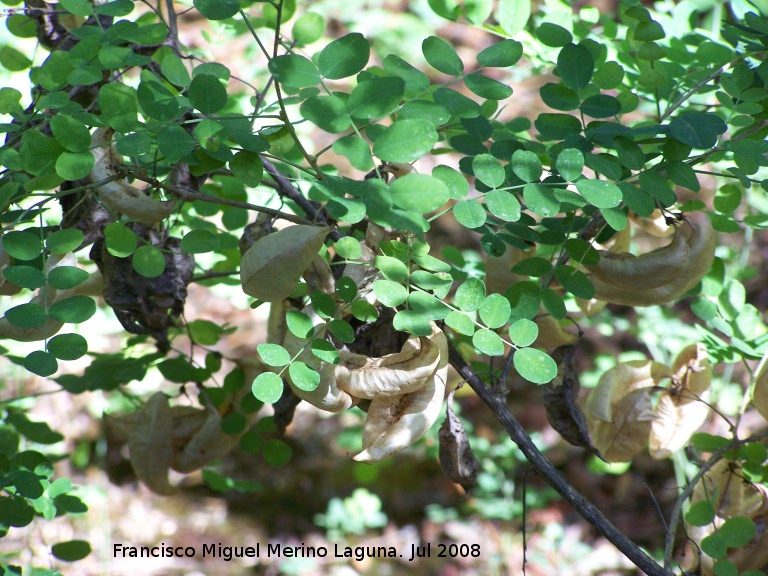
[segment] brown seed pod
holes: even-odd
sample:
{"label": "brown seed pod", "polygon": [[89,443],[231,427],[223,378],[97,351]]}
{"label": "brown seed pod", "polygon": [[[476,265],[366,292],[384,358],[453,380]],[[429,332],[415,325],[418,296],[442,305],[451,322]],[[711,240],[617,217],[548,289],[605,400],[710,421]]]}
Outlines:
{"label": "brown seed pod", "polygon": [[122,159],[111,143],[112,130],[107,128],[98,128],[92,136],[92,145],[91,152],[94,157],[94,166],[91,172],[91,179],[98,187],[98,196],[102,203],[111,211],[145,224],[154,224],[160,222],[169,216],[174,210],[176,204],[175,200],[162,201],[154,200],[142,190],[130,185],[123,179],[114,179],[118,173],[117,169],[122,163]]}
{"label": "brown seed pod", "polygon": [[661,238],[671,236],[675,231],[675,226],[668,224],[667,219],[660,209],[655,209],[650,216],[644,217],[637,214],[633,211],[629,211],[629,220],[650,235]]}
{"label": "brown seed pod", "polygon": [[[688,248],[688,260],[676,269],[677,273],[667,284],[649,288],[640,282],[636,287],[622,286],[606,282],[594,276],[590,278],[595,288],[595,298],[612,303],[633,306],[649,306],[666,304],[680,297],[694,287],[708,271],[714,258],[716,240],[714,232],[708,220],[696,221],[687,218],[679,225],[677,234],[683,234]],[[670,261],[668,265],[677,264]]]}

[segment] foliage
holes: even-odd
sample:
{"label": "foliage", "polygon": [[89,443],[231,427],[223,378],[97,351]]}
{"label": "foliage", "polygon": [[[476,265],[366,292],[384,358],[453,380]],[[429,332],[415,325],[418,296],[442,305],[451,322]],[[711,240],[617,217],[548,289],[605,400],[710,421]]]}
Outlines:
{"label": "foliage", "polygon": [[[468,59],[438,35],[423,38],[420,55],[372,54],[368,38],[354,30],[328,42],[324,15],[296,2],[194,0],[191,15],[202,20],[210,47],[237,41],[254,68],[232,70],[205,51],[181,45],[174,2],[152,3],[142,12],[129,0],[96,3],[62,0],[56,6],[30,1],[5,19],[10,34],[40,46],[35,61],[13,44],[1,48],[0,63],[11,72],[29,71],[30,95],[10,86],[0,88],[0,113],[5,115],[0,182],[3,227],[0,292],[17,297],[0,318],[0,337],[36,345],[8,349],[7,359],[75,394],[96,390],[126,394],[124,386],[158,372],[168,384],[134,411],[108,418],[109,441],[131,446],[137,474],[149,487],[169,494],[168,469],[186,472],[211,464],[238,445],[274,466],[288,464],[292,449],[280,438],[300,398],[333,413],[358,405],[367,411],[360,461],[384,460],[420,439],[437,419],[446,393],[448,364],[501,397],[522,380],[546,387],[548,415],[564,438],[597,453],[588,433],[612,426],[636,445],[626,459],[645,446],[653,420],[675,429],[675,447],[684,446],[703,420],[681,416],[683,405],[702,406],[705,391],[688,384],[704,364],[671,364],[684,347],[701,341],[716,372],[741,361],[749,368],[766,355],[768,342],[761,312],[748,301],[749,262],[766,219],[768,9],[763,0],[729,2],[726,14],[717,2],[700,14],[693,2],[663,3],[654,13],[635,0],[623,0],[614,15],[549,1],[532,13],[529,1],[428,2],[433,16],[491,32],[488,46]],[[579,337],[568,326],[610,331],[630,306],[641,322],[660,306],[664,326],[695,323],[696,334],[672,348],[644,330],[633,333],[668,374],[605,385],[585,416],[577,405]],[[52,434],[10,407],[4,422],[2,523],[12,527],[67,511],[65,479],[51,481],[51,462],[39,452],[17,452],[18,433]],[[246,358],[224,358],[216,347],[238,328],[182,314],[190,282],[269,303],[269,337]],[[761,509],[732,511],[700,544],[723,574],[727,550],[755,544],[749,522],[762,518]],[[76,327],[96,315],[100,295],[129,334],[120,352],[96,353]],[[741,412],[725,416],[733,431],[714,460],[727,456],[756,483],[764,481],[763,459],[736,435]],[[504,109],[523,70],[550,75],[531,114],[511,118]],[[474,239],[479,249],[469,256],[430,233],[448,225]],[[255,489],[209,470],[205,477],[214,489]],[[78,541],[54,546],[54,555],[70,561],[88,552]],[[664,562],[668,567],[679,510],[700,479],[696,477],[678,501]],[[82,374],[64,373],[62,363],[87,357],[91,360]],[[639,230],[673,238],[653,252]],[[189,383],[198,390],[195,406],[176,390]],[[275,417],[259,418],[262,403],[275,405]],[[454,446],[463,446],[461,426],[451,432]],[[470,450],[460,457],[475,474]],[[677,407],[662,414],[662,397]]]}

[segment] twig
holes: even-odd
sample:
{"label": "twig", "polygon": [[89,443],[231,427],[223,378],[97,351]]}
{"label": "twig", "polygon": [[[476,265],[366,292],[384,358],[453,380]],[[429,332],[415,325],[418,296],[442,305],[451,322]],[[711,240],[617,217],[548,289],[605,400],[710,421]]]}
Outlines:
{"label": "twig", "polygon": [[588,500],[572,486],[538,450],[522,426],[511,413],[503,398],[495,394],[482,383],[475,373],[454,347],[449,343],[449,355],[450,363],[469,384],[475,392],[490,409],[523,453],[528,461],[568,503],[601,534],[613,544],[631,561],[649,576],[674,576],[672,572],[666,570],[644,552],[615,526]]}

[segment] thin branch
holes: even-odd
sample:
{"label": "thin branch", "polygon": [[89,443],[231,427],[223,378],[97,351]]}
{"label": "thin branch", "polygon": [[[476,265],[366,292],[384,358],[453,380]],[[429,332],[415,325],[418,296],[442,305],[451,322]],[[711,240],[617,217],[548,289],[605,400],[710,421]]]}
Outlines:
{"label": "thin branch", "polygon": [[504,427],[530,463],[564,499],[574,507],[580,515],[613,544],[631,561],[649,576],[674,576],[672,572],[666,570],[642,550],[611,523],[593,503],[588,500],[572,486],[538,450],[522,426],[511,413],[503,398],[495,394],[482,383],[475,373],[454,347],[449,344],[449,358],[451,364],[467,382],[481,399],[491,410],[496,418]]}
{"label": "thin branch", "polygon": [[178,198],[187,201],[200,201],[230,206],[263,213],[281,219],[298,224],[311,225],[316,223],[295,215],[270,208],[245,202],[222,198],[198,192],[185,188],[166,184],[156,179],[142,174],[126,171],[127,174],[136,179],[147,183],[155,187],[166,191]]}

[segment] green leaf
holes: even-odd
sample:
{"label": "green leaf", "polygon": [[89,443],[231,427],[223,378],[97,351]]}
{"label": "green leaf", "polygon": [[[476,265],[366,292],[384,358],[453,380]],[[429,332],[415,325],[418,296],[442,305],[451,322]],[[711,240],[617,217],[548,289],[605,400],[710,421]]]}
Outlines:
{"label": "green leaf", "polygon": [[504,353],[504,344],[502,339],[494,332],[484,328],[480,328],[472,335],[472,343],[479,353],[491,356],[502,356]]}
{"label": "green leaf", "polygon": [[673,204],[677,201],[677,197],[664,176],[655,170],[644,170],[638,174],[638,182],[642,190],[654,197],[665,206],[669,206]]}
{"label": "green leaf", "polygon": [[[686,163],[678,161],[671,161],[667,163],[667,174],[670,180],[675,184],[696,192],[700,191],[700,184],[696,174],[692,167]],[[714,202],[717,203],[717,195]]]}
{"label": "green leaf", "polygon": [[591,204],[599,208],[612,208],[618,206],[622,200],[622,194],[621,190],[617,185],[605,180],[584,179],[576,182],[576,187],[580,194]]}
{"label": "green leaf", "polygon": [[479,309],[484,303],[486,296],[486,290],[484,282],[478,278],[470,277],[457,288],[455,296],[455,303],[463,312],[471,312]]}
{"label": "green leaf", "polygon": [[311,44],[322,38],[326,27],[325,19],[320,14],[312,12],[306,12],[295,21],[292,30],[292,35],[297,44],[302,45],[306,45]]}
{"label": "green leaf", "polygon": [[182,59],[174,53],[167,53],[163,58],[161,64],[161,71],[167,80],[176,86],[184,88],[190,86],[191,78],[189,72]]}
{"label": "green leaf", "polygon": [[350,95],[347,104],[348,111],[353,117],[367,119],[384,117],[392,113],[399,107],[404,94],[405,82],[399,77],[371,77],[357,85]]}
{"label": "green leaf", "polygon": [[354,317],[362,322],[374,322],[378,316],[378,310],[371,304],[364,300],[356,300],[351,307],[351,311]]}
{"label": "green leaf", "polygon": [[133,131],[138,127],[138,103],[135,89],[119,82],[112,82],[104,84],[99,90],[98,104],[101,114],[100,118],[118,133],[127,133]]}
{"label": "green leaf", "polygon": [[338,255],[344,258],[352,260],[360,258],[362,254],[362,250],[359,241],[352,237],[347,236],[338,240],[335,245],[335,250]]}
{"label": "green leaf", "polygon": [[132,261],[132,265],[135,271],[146,278],[154,278],[160,276],[165,270],[165,258],[163,254],[157,247],[150,245],[145,245],[137,248],[133,254]]}
{"label": "green leaf", "polygon": [[594,287],[586,275],[571,266],[563,265],[555,267],[555,276],[558,281],[564,288],[575,296],[584,300],[588,300],[594,297],[595,291]]}
{"label": "green leaf", "polygon": [[86,354],[88,350],[88,344],[86,339],[82,335],[71,333],[69,334],[63,334],[55,336],[48,342],[47,349],[55,358],[62,360],[75,360]]}
{"label": "green leaf", "polygon": [[496,329],[505,325],[509,319],[511,312],[511,307],[507,298],[499,294],[491,294],[486,297],[479,309],[479,314],[481,319],[486,326],[491,329]]}
{"label": "green leaf", "polygon": [[[163,85],[155,81],[144,81],[138,86],[137,95],[138,101],[144,114],[154,119],[164,122],[172,121],[182,113],[181,107],[174,94]],[[208,108],[206,108],[206,100],[205,89],[200,78],[214,78],[205,74],[197,77],[190,87],[190,102],[202,112],[211,108],[212,102],[208,102]],[[214,112],[224,106],[219,106]],[[194,87],[194,96],[192,91]]]}
{"label": "green leaf", "polygon": [[138,240],[135,233],[121,222],[112,222],[104,228],[105,243],[108,251],[112,256],[124,258],[131,255],[135,251]]}
{"label": "green leaf", "polygon": [[416,310],[401,310],[396,313],[393,322],[393,326],[396,330],[408,332],[416,336],[429,336],[432,332],[432,327],[430,323],[428,315]]}
{"label": "green leaf", "polygon": [[475,326],[473,322],[469,317],[462,313],[457,311],[451,311],[444,319],[446,325],[460,334],[463,334],[469,336],[473,335],[475,330]]}
{"label": "green leaf", "polygon": [[300,111],[302,116],[323,130],[330,133],[338,133],[342,132],[348,128],[351,122],[345,102],[336,96],[318,95],[305,100],[300,107]]}
{"label": "green leaf", "polygon": [[584,165],[584,158],[583,154],[580,150],[572,148],[566,148],[557,157],[555,164],[557,170],[562,178],[568,181],[574,181],[581,176]]}
{"label": "green leaf", "polygon": [[583,113],[594,118],[605,118],[618,115],[621,111],[621,103],[614,97],[609,95],[599,94],[587,98],[582,102],[579,108]]}
{"label": "green leaf", "polygon": [[535,348],[524,348],[514,351],[513,362],[515,368],[522,377],[531,382],[537,384],[545,384],[551,381],[557,374],[557,365],[553,359],[547,354]]}
{"label": "green leaf", "polygon": [[310,345],[313,355],[324,361],[332,364],[336,364],[340,362],[340,357],[338,352],[332,344],[326,340],[319,338],[312,340],[311,345]]}
{"label": "green leaf", "polygon": [[464,80],[465,84],[469,90],[478,96],[491,100],[503,100],[509,97],[513,94],[513,89],[508,85],[491,78],[475,73],[465,75]]}
{"label": "green leaf", "polygon": [[33,351],[24,359],[24,366],[28,371],[43,377],[47,377],[53,375],[58,369],[58,364],[56,358],[48,352],[44,351]]}
{"label": "green leaf", "polygon": [[246,186],[251,187],[257,187],[261,182],[263,174],[263,164],[260,157],[257,153],[245,150],[241,150],[240,152],[236,153],[233,159],[229,163],[230,169],[235,177]]}
{"label": "green leaf", "polygon": [[542,164],[538,156],[533,152],[522,150],[516,150],[513,154],[511,160],[511,166],[513,171],[519,178],[525,182],[538,182],[542,173]]}
{"label": "green leaf", "polygon": [[317,59],[319,71],[326,79],[341,79],[355,75],[365,67],[370,56],[370,45],[363,35],[359,33],[350,33],[335,40],[326,46],[319,54]]}
{"label": "green leaf", "polygon": [[545,217],[553,216],[560,211],[560,203],[555,196],[551,188],[537,183],[527,183],[523,190],[523,198],[527,207],[536,214]]}
{"label": "green leaf", "polygon": [[503,31],[510,36],[514,36],[524,28],[530,16],[531,8],[531,0],[498,0],[495,17]]}
{"label": "green leaf", "polygon": [[396,258],[388,256],[379,255],[376,256],[374,265],[380,270],[386,279],[401,283],[405,281],[409,275],[409,269],[403,262]]}
{"label": "green leaf", "polygon": [[6,310],[5,317],[10,324],[23,328],[34,328],[42,325],[46,320],[46,309],[34,302],[27,303],[12,307]]}
{"label": "green leaf", "polygon": [[434,101],[449,111],[452,116],[456,116],[460,118],[475,118],[483,112],[480,105],[473,100],[455,90],[443,87],[436,90],[433,94]]}
{"label": "green leaf", "polygon": [[393,203],[400,208],[422,214],[434,211],[443,206],[449,200],[449,192],[447,187],[440,179],[424,174],[411,173],[399,178],[395,179],[390,186],[390,192]]}
{"label": "green leaf", "polygon": [[560,52],[557,59],[557,72],[564,84],[577,92],[587,86],[591,80],[595,64],[592,54],[585,45],[572,43],[563,47]]}
{"label": "green leaf", "polygon": [[[192,106],[203,114],[208,115],[216,113],[227,105],[228,95],[225,87],[217,77],[207,74],[200,74],[193,79],[188,90],[189,99]],[[273,61],[269,61],[271,66]],[[172,118],[164,118],[167,120]]]}
{"label": "green leaf", "polygon": [[512,324],[509,329],[509,334],[513,344],[519,347],[525,347],[529,346],[535,341],[538,336],[538,327],[536,323],[528,319],[520,319]]}
{"label": "green leaf", "polygon": [[486,205],[490,213],[494,216],[506,222],[517,222],[521,217],[521,207],[519,201],[512,193],[505,190],[492,190],[486,194],[485,199]]}
{"label": "green leaf", "polygon": [[475,200],[466,200],[456,203],[453,207],[453,214],[457,221],[463,226],[470,229],[478,228],[484,224],[486,220],[486,213],[482,205]]}
{"label": "green leaf", "polygon": [[64,150],[60,144],[53,138],[44,136],[37,131],[25,132],[22,138],[22,143],[19,153],[25,170],[35,176],[46,175],[51,173],[55,168],[55,163],[59,156]]}
{"label": "green leaf", "polygon": [[433,124],[426,121],[414,119],[397,120],[381,135],[374,142],[373,151],[376,156],[385,161],[400,163],[412,162],[426,155],[438,140],[438,135]]}
{"label": "green leaf", "polygon": [[669,127],[669,132],[671,136],[680,142],[694,148],[705,149],[715,146],[718,136],[727,130],[727,126],[721,118],[713,113],[690,112],[682,114],[670,122]]}
{"label": "green leaf", "polygon": [[238,13],[240,9],[240,5],[238,0],[193,0],[193,4],[203,17],[209,20],[222,20],[230,18]]}
{"label": "green leaf", "polygon": [[546,22],[540,25],[536,32],[538,39],[545,45],[551,47],[563,47],[571,43],[573,39],[571,32],[557,24]]}
{"label": "green leaf", "polygon": [[39,288],[45,285],[46,277],[44,273],[38,268],[30,266],[8,266],[2,269],[2,276],[15,285],[24,288],[32,290]]}
{"label": "green leaf", "polygon": [[557,114],[541,113],[534,122],[534,125],[544,139],[564,140],[570,136],[575,136],[581,134],[582,130],[581,124],[578,119],[570,115],[564,114]]}
{"label": "green leaf", "polygon": [[32,65],[32,61],[25,55],[11,46],[6,45],[1,47],[0,48],[0,64],[7,70],[11,72],[19,72],[28,68]]}
{"label": "green leaf", "polygon": [[273,404],[279,400],[282,395],[283,389],[283,381],[277,374],[270,372],[263,372],[256,377],[252,384],[252,394],[259,400],[268,404]]}
{"label": "green leaf", "polygon": [[431,36],[422,41],[422,52],[425,58],[430,65],[437,70],[449,76],[458,76],[462,74],[464,69],[463,62],[451,45],[441,38],[435,36]]}
{"label": "green leaf", "polygon": [[439,165],[432,170],[432,176],[442,181],[448,188],[450,198],[460,200],[467,196],[469,192],[469,185],[465,177],[459,172],[449,166]]}
{"label": "green leaf", "polygon": [[295,386],[302,390],[310,392],[316,389],[320,381],[320,374],[303,362],[297,361],[291,364],[289,368],[289,373],[291,380]]}
{"label": "green leaf", "polygon": [[50,126],[53,134],[57,141],[69,152],[84,152],[88,150],[91,144],[91,136],[87,127],[80,121],[66,114],[60,113],[53,116],[50,120]]}
{"label": "green leaf", "polygon": [[8,255],[19,260],[32,260],[38,257],[41,253],[43,249],[43,244],[39,235],[33,233],[28,231],[12,231],[5,233],[2,237],[2,247]]}
{"label": "green leaf", "polygon": [[84,235],[81,230],[74,228],[64,228],[52,233],[46,240],[46,245],[51,252],[55,254],[65,254],[73,251],[83,243]]}
{"label": "green leaf", "polygon": [[236,412],[227,415],[222,419],[220,427],[221,431],[232,436],[240,434],[244,430],[247,425],[247,421],[244,415]]}
{"label": "green leaf", "polygon": [[510,39],[504,39],[482,50],[477,56],[477,60],[480,65],[486,67],[510,67],[517,63],[523,55],[523,48],[520,42]]}
{"label": "green leaf", "polygon": [[685,516],[685,521],[694,526],[705,526],[714,520],[715,512],[711,502],[704,500],[692,504]]}
{"label": "green leaf", "polygon": [[264,362],[268,365],[277,367],[284,366],[290,363],[291,359],[290,355],[285,348],[279,345],[266,343],[257,345],[257,351]]}
{"label": "green leaf", "polygon": [[539,90],[542,101],[551,108],[561,111],[570,111],[578,108],[580,101],[577,94],[571,89],[561,84],[551,83],[546,83]]}
{"label": "green leaf", "polygon": [[181,241],[181,249],[185,252],[191,254],[205,253],[210,252],[218,248],[220,244],[220,240],[218,235],[204,229],[196,229],[186,234]]}
{"label": "green leaf", "polygon": [[285,442],[279,439],[270,439],[265,442],[262,449],[264,459],[267,464],[274,467],[282,466],[286,464],[291,460],[293,452],[289,445]]}
{"label": "green leaf", "polygon": [[422,315],[428,320],[440,320],[446,317],[450,313],[450,308],[439,299],[432,295],[419,291],[414,291],[409,294],[408,303],[413,311]]}
{"label": "green leaf", "polygon": [[598,67],[592,78],[592,82],[600,88],[604,90],[609,90],[614,89],[620,86],[625,74],[625,71],[619,63],[614,61],[607,61]]}
{"label": "green leaf", "polygon": [[48,311],[48,315],[59,322],[68,323],[79,323],[84,322],[91,318],[96,312],[96,304],[93,298],[83,295],[75,295],[55,302],[51,305]]}
{"label": "green leaf", "polygon": [[736,516],[727,519],[719,529],[719,534],[726,546],[733,548],[744,546],[750,542],[755,534],[756,527],[753,520],[744,516]]}
{"label": "green leaf", "polygon": [[546,259],[539,257],[531,257],[523,260],[511,268],[511,272],[515,274],[537,277],[543,276],[549,273],[552,268],[552,264]]}
{"label": "green leaf", "polygon": [[504,168],[498,160],[490,154],[479,154],[472,159],[472,169],[474,174],[482,183],[491,188],[498,188],[504,183],[505,177],[505,173]]}
{"label": "green leaf", "polygon": [[723,214],[729,214],[733,212],[741,205],[742,199],[742,194],[740,186],[733,184],[726,184],[719,188],[715,196],[713,203],[715,210]]}
{"label": "green leaf", "polygon": [[406,288],[399,283],[388,280],[376,280],[373,284],[373,290],[376,297],[380,302],[386,306],[392,307],[396,307],[405,302],[408,295]]}
{"label": "green leaf", "polygon": [[328,327],[332,335],[345,344],[353,343],[355,339],[355,334],[354,330],[349,323],[344,320],[336,318],[332,320],[328,323]]}
{"label": "green leaf", "polygon": [[64,152],[58,156],[55,166],[56,173],[65,180],[72,181],[84,178],[89,175],[94,166],[95,160],[93,156],[90,152],[75,153],[69,152]]}
{"label": "green leaf", "polygon": [[293,54],[279,56],[271,60],[268,67],[275,80],[287,86],[295,88],[302,88],[316,86],[320,81],[320,74],[314,64],[305,57]]}
{"label": "green leaf", "polygon": [[161,154],[171,163],[176,163],[192,152],[196,148],[197,144],[194,138],[185,130],[181,126],[175,125],[172,125],[161,128],[158,134],[157,141],[158,148]]}

